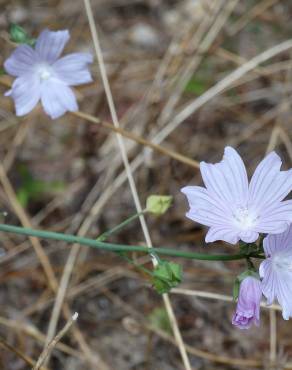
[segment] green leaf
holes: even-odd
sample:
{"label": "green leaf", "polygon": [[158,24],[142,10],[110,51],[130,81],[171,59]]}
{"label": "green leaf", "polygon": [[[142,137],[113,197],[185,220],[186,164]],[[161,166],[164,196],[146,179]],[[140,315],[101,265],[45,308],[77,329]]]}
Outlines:
{"label": "green leaf", "polygon": [[206,83],[205,81],[201,81],[197,79],[191,78],[193,79],[189,80],[185,87],[185,92],[197,94],[195,95],[201,95],[206,89]]}
{"label": "green leaf", "polygon": [[27,167],[22,164],[18,168],[18,172],[21,178],[21,186],[17,192],[17,197],[22,206],[26,207],[31,200],[37,200],[41,198],[45,194],[59,193],[65,189],[65,184],[59,181],[47,182],[33,178]]}
{"label": "green leaf", "polygon": [[158,265],[155,268],[153,274],[152,282],[155,289],[159,294],[163,294],[168,292],[174,287],[178,285],[182,280],[182,267],[176,263],[165,261],[160,261]]}
{"label": "green leaf", "polygon": [[164,307],[157,307],[152,311],[148,317],[148,320],[153,327],[168,333],[172,334],[171,324],[166,310]]}
{"label": "green leaf", "polygon": [[146,207],[147,211],[153,214],[157,215],[161,215],[165,213],[168,210],[172,203],[173,198],[172,196],[164,195],[152,195],[147,198],[146,205]]}

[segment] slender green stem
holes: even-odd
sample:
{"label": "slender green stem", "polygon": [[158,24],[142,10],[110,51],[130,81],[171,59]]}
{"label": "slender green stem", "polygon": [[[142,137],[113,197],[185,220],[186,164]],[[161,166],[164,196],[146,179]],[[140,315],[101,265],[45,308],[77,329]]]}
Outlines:
{"label": "slender green stem", "polygon": [[107,231],[100,235],[97,239],[99,241],[105,241],[109,236],[114,234],[118,232],[130,223],[141,216],[147,212],[147,210],[143,210],[143,211],[136,213],[122,222],[111,229]]}
{"label": "slender green stem", "polygon": [[[134,246],[118,244],[107,243],[92,239],[85,238],[72,235],[32,229],[4,224],[0,224],[0,231],[6,232],[41,238],[42,239],[49,239],[62,241],[70,243],[76,243],[98,249],[116,252],[143,252],[149,254],[157,253],[159,255],[164,255],[183,258],[201,260],[226,261],[237,260],[246,258],[247,254],[221,255],[217,255],[197,253],[184,251],[161,247],[162,248],[149,248],[145,246]],[[249,257],[259,258],[263,258],[265,257],[257,254],[249,254]]]}
{"label": "slender green stem", "polygon": [[122,253],[117,252],[119,256],[126,260],[128,263],[136,267],[137,269],[142,271],[147,274],[151,276],[153,276],[153,275],[152,271],[151,271],[143,266],[138,264],[133,260]]}

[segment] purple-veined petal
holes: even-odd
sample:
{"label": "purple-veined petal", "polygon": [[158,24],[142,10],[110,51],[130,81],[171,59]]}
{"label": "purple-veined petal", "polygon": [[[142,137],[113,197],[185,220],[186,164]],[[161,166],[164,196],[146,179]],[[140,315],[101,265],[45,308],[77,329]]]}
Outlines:
{"label": "purple-veined petal", "polygon": [[280,234],[269,235],[263,239],[263,245],[265,254],[267,257],[272,256],[276,253],[283,250],[288,249],[292,242],[292,227],[289,227],[286,231]]}
{"label": "purple-veined petal", "polygon": [[64,48],[70,37],[68,30],[55,31],[51,31],[46,29],[42,31],[36,42],[35,50],[42,61],[45,61],[51,63],[55,62],[60,56]]}
{"label": "purple-veined petal", "polygon": [[282,308],[282,314],[284,319],[289,319],[292,315],[292,226],[290,226],[288,230],[282,234],[272,235],[268,235],[263,242],[265,253],[268,258],[261,263],[259,272],[262,279],[262,287],[263,293],[267,299],[269,304],[273,303],[273,302],[276,297]]}
{"label": "purple-veined petal", "polygon": [[240,287],[238,300],[235,314],[233,315],[232,324],[236,326],[241,329],[246,329],[250,328],[252,324],[259,326],[260,318],[260,303],[262,295],[261,284],[260,280],[250,276],[247,277],[241,282]]}
{"label": "purple-veined petal", "polygon": [[14,101],[15,105],[16,113],[17,116],[22,116],[30,112],[37,104],[40,99],[40,86],[39,79],[35,75],[31,74],[27,74],[20,77],[16,78],[12,85],[12,89],[6,94],[12,97]]}
{"label": "purple-veined petal", "polygon": [[71,89],[61,81],[57,79],[52,78],[43,82],[41,88],[41,98],[42,104],[46,113],[53,119],[58,118],[68,111],[77,111],[78,107],[75,95]]}
{"label": "purple-veined petal", "polygon": [[243,206],[247,206],[248,192],[248,181],[246,171],[243,163],[237,152],[232,147],[226,147],[225,150],[223,159],[220,163],[214,164],[208,164],[204,162],[200,162],[200,167],[202,176],[207,189],[214,194],[220,199],[230,204],[230,208],[237,205]]}
{"label": "purple-veined petal", "polygon": [[21,45],[16,48],[8,59],[4,63],[4,67],[7,73],[13,76],[18,77],[25,74],[29,73],[32,69],[33,65],[38,62],[38,57],[35,52],[30,46],[26,45]]}
{"label": "purple-veined petal", "polygon": [[225,226],[211,226],[206,235],[205,240],[208,243],[220,240],[227,242],[231,244],[235,244],[237,243],[239,239],[238,232],[231,228],[229,228],[224,225]]}
{"label": "purple-veined petal", "polygon": [[265,233],[278,234],[284,232],[288,228],[292,221],[292,200],[286,200],[288,201],[278,202],[263,210],[261,215],[258,221],[256,228],[258,232]]}
{"label": "purple-veined petal", "polygon": [[257,167],[251,180],[249,189],[250,193],[249,202],[252,207],[260,211],[271,205],[274,202],[282,201],[291,190],[292,186],[292,171],[279,171],[282,163],[280,157],[275,152],[271,152]]}
{"label": "purple-veined petal", "polygon": [[92,77],[88,68],[88,64],[93,63],[93,56],[89,53],[74,53],[65,56],[57,60],[53,65],[54,70],[57,74],[59,78],[67,84],[72,86],[76,86],[82,84],[92,82]]}
{"label": "purple-veined petal", "polygon": [[224,203],[220,202],[213,198],[205,188],[197,186],[187,186],[180,190],[187,196],[190,207],[190,211],[186,215],[193,220],[194,220],[207,226],[218,225],[222,225],[222,223],[230,223],[231,213],[226,207],[225,209]]}
{"label": "purple-veined petal", "polygon": [[259,233],[251,230],[247,230],[245,231],[241,231],[239,235],[241,240],[247,243],[251,243],[256,241],[258,239],[259,235]]}
{"label": "purple-veined petal", "polygon": [[276,295],[275,288],[276,288],[275,283],[275,277],[272,272],[272,262],[270,258],[261,262],[259,270],[260,277],[262,278],[262,282],[261,287],[262,285],[262,291],[267,300],[268,305],[272,304],[274,300]]}

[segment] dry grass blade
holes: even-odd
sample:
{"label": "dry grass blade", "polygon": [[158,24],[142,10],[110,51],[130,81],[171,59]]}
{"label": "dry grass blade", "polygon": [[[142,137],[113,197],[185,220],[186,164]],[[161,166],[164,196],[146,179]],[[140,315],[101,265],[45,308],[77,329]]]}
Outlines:
{"label": "dry grass blade", "polygon": [[71,327],[77,319],[78,318],[78,314],[76,311],[73,316],[71,318],[55,337],[44,349],[35,365],[32,370],[40,370],[42,365],[43,365],[47,358],[53,350],[58,342],[60,341],[65,334],[69,331]]}
{"label": "dry grass blade", "polygon": [[[23,360],[26,364],[30,367],[34,366],[35,362],[28,356],[24,354],[20,351],[12,346],[8,343],[2,338],[0,338],[0,346],[1,346],[15,354],[16,354],[16,356]],[[39,370],[47,370],[47,368],[43,367],[39,367]]]}
{"label": "dry grass blade", "polygon": [[[107,99],[113,122],[116,127],[119,127],[119,123],[107,75],[104,63],[103,57],[93,16],[90,1],[88,0],[84,0],[84,2],[91,31],[96,54]],[[186,370],[191,370],[191,367],[181,334],[179,330],[178,326],[168,295],[164,293],[163,298],[168,315],[170,320],[181,356]],[[142,209],[140,201],[130,166],[127,155],[126,149],[122,137],[117,133],[117,138],[127,175],[131,191],[137,212],[140,213]],[[139,217],[145,240],[148,246],[151,247],[152,243],[149,231],[143,214]],[[158,262],[153,255],[152,259],[154,267]]]}

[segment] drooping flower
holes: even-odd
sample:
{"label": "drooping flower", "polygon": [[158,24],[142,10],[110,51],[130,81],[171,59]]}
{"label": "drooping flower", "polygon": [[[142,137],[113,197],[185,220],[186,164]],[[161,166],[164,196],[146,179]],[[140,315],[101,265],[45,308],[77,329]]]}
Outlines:
{"label": "drooping flower", "polygon": [[238,300],[237,304],[236,311],[233,316],[232,320],[232,324],[236,326],[241,329],[246,329],[250,328],[252,324],[259,326],[260,318],[260,302],[262,294],[261,285],[260,280],[250,276],[248,276],[241,282],[240,287]]}
{"label": "drooping flower", "polygon": [[280,172],[281,158],[273,151],[263,159],[256,169],[249,184],[245,167],[241,158],[233,148],[225,147],[223,161],[216,164],[200,163],[200,169],[206,188],[198,186],[187,186],[181,190],[187,197],[190,209],[186,216],[192,220],[210,227],[206,236],[206,242],[213,242],[217,240],[222,240],[234,244],[241,240],[248,243],[254,242],[258,237],[260,233],[278,234],[286,230],[292,221],[292,200],[282,201],[292,189],[292,170]]}
{"label": "drooping flower", "polygon": [[92,54],[86,53],[75,53],[60,57],[63,50],[70,37],[68,30],[63,30],[54,32],[46,29],[39,35],[34,48],[24,44],[17,47],[9,58],[5,61],[4,66],[7,73],[16,77],[11,89],[4,95],[11,96],[14,100],[17,116],[22,116],[32,111],[40,100],[46,113],[53,119],[60,117],[67,111],[78,111],[78,106],[75,95],[69,86],[75,86],[91,82],[92,78],[88,66],[93,60]]}
{"label": "drooping flower", "polygon": [[282,314],[284,319],[287,320],[292,316],[292,225],[284,233],[273,235],[269,235],[264,239],[263,243],[266,259],[261,263],[259,272],[262,279],[262,290],[264,295],[267,299],[267,304],[272,304],[275,299],[277,299],[282,308]]}

